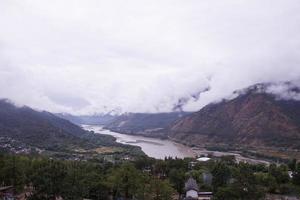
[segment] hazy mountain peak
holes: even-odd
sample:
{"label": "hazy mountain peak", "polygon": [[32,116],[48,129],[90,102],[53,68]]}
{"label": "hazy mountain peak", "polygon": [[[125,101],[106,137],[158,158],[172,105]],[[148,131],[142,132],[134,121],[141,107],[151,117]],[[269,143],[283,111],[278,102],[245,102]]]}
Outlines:
{"label": "hazy mountain peak", "polygon": [[[253,145],[264,144],[264,145],[287,146],[296,148],[300,148],[300,143],[294,141],[300,141],[300,101],[288,92],[299,93],[297,88],[293,85],[287,82],[278,84],[269,83],[265,84],[257,84],[235,93],[235,97],[229,100],[222,101],[218,103],[210,104],[206,106],[196,113],[186,116],[180,119],[173,124],[170,129],[171,135],[178,138],[184,138],[193,144],[200,140],[208,142],[220,141],[219,142]],[[272,87],[284,87],[287,92],[283,94],[273,93]]]}
{"label": "hazy mountain peak", "polygon": [[299,84],[296,83],[298,82],[292,82],[289,81],[285,82],[275,82],[259,83],[240,90],[237,90],[233,92],[234,96],[234,98],[239,96],[240,95],[259,94],[266,94],[273,95],[277,98],[275,99],[295,100],[300,100],[300,88]]}

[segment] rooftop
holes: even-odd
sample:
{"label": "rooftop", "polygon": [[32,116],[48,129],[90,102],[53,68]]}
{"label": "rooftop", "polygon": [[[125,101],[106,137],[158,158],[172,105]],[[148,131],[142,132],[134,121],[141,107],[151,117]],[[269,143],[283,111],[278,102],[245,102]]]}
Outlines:
{"label": "rooftop", "polygon": [[203,161],[204,162],[210,160],[212,158],[205,157],[201,157],[196,160],[198,161]]}
{"label": "rooftop", "polygon": [[194,179],[190,177],[186,183],[185,184],[185,190],[187,191],[192,190],[199,191],[198,185],[195,179]]}

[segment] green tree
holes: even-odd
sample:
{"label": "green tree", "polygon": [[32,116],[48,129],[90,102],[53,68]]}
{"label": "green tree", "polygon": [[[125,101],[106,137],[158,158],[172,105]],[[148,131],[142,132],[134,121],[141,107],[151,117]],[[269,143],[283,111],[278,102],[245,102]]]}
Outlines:
{"label": "green tree", "polygon": [[30,199],[42,199],[51,200],[62,195],[63,191],[63,187],[62,187],[65,176],[66,176],[66,172],[63,163],[59,161],[50,160],[48,161],[42,160],[44,161],[37,161],[34,165],[31,174],[29,178],[30,182],[32,185],[34,190],[33,195]]}
{"label": "green tree", "polygon": [[237,200],[241,199],[233,188],[233,187],[226,186],[224,187],[219,187],[217,191],[218,192],[215,192],[214,196],[214,200]]}
{"label": "green tree", "polygon": [[170,200],[172,196],[175,192],[173,188],[172,188],[170,184],[167,180],[163,180],[163,181],[156,178],[153,178],[151,181],[150,185],[151,189],[151,195],[150,199],[157,200]]}
{"label": "green tree", "polygon": [[250,165],[242,162],[234,172],[233,177],[234,177],[234,181],[231,185],[232,189],[234,190],[235,194],[238,194],[239,198],[244,200],[248,200],[259,199],[264,195],[262,188],[257,185],[256,179]]}
{"label": "green tree", "polygon": [[108,186],[112,189],[114,198],[120,197],[124,197],[126,199],[132,199],[136,194],[141,184],[143,183],[141,179],[143,177],[140,171],[139,171],[131,164],[128,163],[124,164],[120,167],[113,170],[112,171],[109,175],[107,179]]}
{"label": "green tree", "polygon": [[300,164],[298,163],[296,167],[296,168],[293,173],[293,177],[292,180],[294,184],[300,186]]}
{"label": "green tree", "polygon": [[297,167],[297,160],[295,159],[293,159],[289,161],[288,166],[290,170],[295,171]]}
{"label": "green tree", "polygon": [[176,189],[179,194],[182,194],[184,190],[184,186],[186,177],[185,178],[185,173],[182,169],[178,169],[174,168],[173,170],[172,168],[168,175],[170,182],[175,189]]}
{"label": "green tree", "polygon": [[258,184],[264,187],[266,192],[275,193],[277,188],[278,188],[278,185],[276,181],[275,176],[274,178],[271,174],[267,173],[260,172],[255,174],[257,184]]}
{"label": "green tree", "polygon": [[271,164],[269,167],[269,173],[274,177],[275,177],[277,183],[280,184],[288,183],[289,181],[288,169],[287,166],[283,165],[282,165],[278,167],[274,164]]}
{"label": "green tree", "polygon": [[6,185],[13,185],[17,191],[18,191],[22,190],[24,186],[26,181],[26,177],[25,172],[27,169],[26,164],[27,166],[27,159],[22,159],[22,157],[12,156],[2,156],[0,163],[0,178],[1,184],[3,183]]}
{"label": "green tree", "polygon": [[221,187],[226,185],[231,177],[231,171],[230,169],[225,163],[221,162],[217,162],[214,166],[212,172],[213,177],[212,181],[212,185],[215,191],[219,187]]}

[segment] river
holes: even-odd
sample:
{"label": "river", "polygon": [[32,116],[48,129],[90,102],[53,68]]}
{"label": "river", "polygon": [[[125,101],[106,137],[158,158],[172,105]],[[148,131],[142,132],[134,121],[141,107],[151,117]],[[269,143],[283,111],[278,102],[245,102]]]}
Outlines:
{"label": "river", "polygon": [[168,156],[180,158],[189,157],[195,157],[195,154],[191,148],[174,142],[170,140],[164,140],[155,138],[151,138],[140,136],[131,135],[123,134],[118,133],[103,129],[101,126],[87,125],[83,125],[83,128],[87,130],[94,131],[95,133],[102,134],[110,135],[116,138],[116,141],[119,143],[138,146],[141,147],[142,151],[147,155],[154,158],[159,159],[163,159]]}
{"label": "river", "polygon": [[229,155],[234,156],[238,162],[245,162],[253,164],[257,164],[259,163],[269,165],[267,164],[271,164],[267,161],[254,158],[248,158],[243,156],[236,152],[230,152],[208,151],[204,149],[198,149],[189,147],[172,141],[167,139],[163,140],[163,139],[145,137],[134,135],[122,134],[110,131],[102,128],[102,126],[90,125],[82,125],[83,128],[90,131],[94,131],[97,134],[101,134],[110,135],[116,138],[117,143],[139,146],[145,154],[151,157],[158,159],[163,159],[169,156],[175,158],[196,157],[196,155],[211,155],[214,157],[219,157]]}

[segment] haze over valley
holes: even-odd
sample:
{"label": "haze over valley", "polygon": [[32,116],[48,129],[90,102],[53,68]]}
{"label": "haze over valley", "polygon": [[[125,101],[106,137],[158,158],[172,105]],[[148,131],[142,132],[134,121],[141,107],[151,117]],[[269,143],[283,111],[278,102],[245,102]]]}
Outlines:
{"label": "haze over valley", "polygon": [[300,200],[300,4],[298,0],[245,0],[207,1],[199,0],[183,1],[173,0],[151,1],[145,0],[113,1],[91,0],[46,0],[42,1],[22,0],[0,0],[0,200],[166,200]]}

